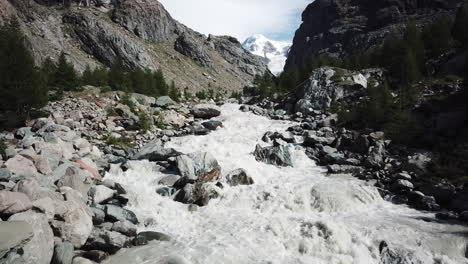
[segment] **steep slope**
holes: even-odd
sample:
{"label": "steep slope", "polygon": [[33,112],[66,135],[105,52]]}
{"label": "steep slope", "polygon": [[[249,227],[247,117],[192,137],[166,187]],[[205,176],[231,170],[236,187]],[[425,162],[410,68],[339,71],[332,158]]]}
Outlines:
{"label": "steep slope", "polygon": [[256,55],[261,56],[268,60],[268,66],[271,72],[277,75],[282,72],[289,52],[289,50],[292,44],[287,41],[277,41],[271,40],[260,34],[256,34],[246,39],[242,45],[245,48],[252,53]]}
{"label": "steep slope", "polygon": [[[174,80],[177,86],[181,88],[187,87],[192,91],[203,90],[210,86],[222,90],[239,90],[251,82],[255,74],[262,73],[268,69],[262,58],[251,54],[242,48],[241,44],[228,37],[207,37],[192,30],[173,19],[157,0],[121,0],[112,5],[104,1],[91,1],[90,6],[80,6],[75,2],[68,8],[64,8],[59,1],[0,0],[0,22],[13,15],[18,17],[31,46],[38,64],[48,56],[55,60],[63,50],[78,70],[82,71],[86,66],[111,65],[117,56],[121,56],[126,64],[131,67],[144,67],[154,70],[161,68],[168,80]],[[231,51],[237,58],[233,59],[225,51]]]}
{"label": "steep slope", "polygon": [[427,24],[440,15],[449,14],[453,15],[461,0],[429,0],[425,1],[411,0],[383,0],[379,1],[371,0],[316,0],[308,6],[302,15],[302,24],[296,33],[290,53],[285,68],[289,69],[294,65],[300,68],[310,57],[323,54],[339,57],[359,51],[364,51],[381,44],[387,35],[391,32],[402,32],[406,24],[412,22],[419,24]]}

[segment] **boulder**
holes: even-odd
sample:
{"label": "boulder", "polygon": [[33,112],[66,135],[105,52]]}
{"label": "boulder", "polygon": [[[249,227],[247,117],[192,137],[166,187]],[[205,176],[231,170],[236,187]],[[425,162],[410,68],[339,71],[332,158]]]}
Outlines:
{"label": "boulder", "polygon": [[136,236],[137,232],[137,226],[132,223],[128,221],[120,221],[113,223],[111,230],[111,231],[115,231],[125,235],[128,236]]}
{"label": "boulder", "polygon": [[169,96],[160,96],[162,97],[158,97],[156,101],[156,105],[159,107],[164,107],[175,104],[176,102],[172,100]]}
{"label": "boulder", "polygon": [[71,264],[73,259],[74,253],[74,249],[72,244],[68,242],[58,243],[54,248],[54,253],[51,264]]}
{"label": "boulder", "polygon": [[106,230],[98,228],[94,228],[86,244],[86,249],[101,250],[112,254],[116,252],[120,249],[129,245],[131,241],[128,237],[118,232]]}
{"label": "boulder", "polygon": [[132,93],[131,96],[131,98],[135,100],[138,104],[145,106],[150,106],[155,104],[156,103],[157,103],[156,99],[154,97],[148,96],[141,94],[136,93]]}
{"label": "boulder", "polygon": [[84,171],[79,168],[73,166],[69,166],[65,171],[65,174],[58,180],[57,185],[59,188],[64,186],[69,187],[75,190],[79,191],[83,198],[87,198],[89,189],[90,187],[89,178],[91,178],[90,174]]}
{"label": "boulder", "polygon": [[[72,264],[95,264],[94,262],[88,259],[81,257],[76,257],[74,258],[73,259]],[[110,0],[97,0],[100,2],[108,2],[106,1],[110,2]]]}
{"label": "boulder", "polygon": [[98,181],[102,180],[102,176],[99,173],[96,164],[94,164],[94,162],[88,158],[82,158],[84,159],[76,160],[75,161],[78,165],[79,163],[80,168],[85,171],[92,175],[93,179]]}
{"label": "boulder", "polygon": [[414,201],[414,205],[416,209],[423,210],[432,211],[436,211],[440,210],[440,206],[437,203],[434,197],[430,196],[424,196]]}
{"label": "boulder", "polygon": [[368,167],[375,168],[381,168],[386,165],[385,164],[384,160],[385,154],[385,145],[383,141],[380,141],[376,142],[375,146],[370,147],[369,152],[369,154],[364,164]]}
{"label": "boulder", "polygon": [[32,208],[32,204],[29,198],[25,194],[18,192],[0,191],[0,214],[3,215],[11,215],[22,212],[26,211]]}
{"label": "boulder", "polygon": [[11,179],[12,175],[12,173],[9,169],[5,168],[0,168],[0,182],[7,182]]}
{"label": "boulder", "polygon": [[0,262],[3,257],[11,250],[21,248],[33,238],[34,233],[31,224],[25,221],[0,221]]}
{"label": "boulder", "polygon": [[181,155],[176,157],[176,164],[178,169],[180,173],[183,177],[187,177],[189,179],[196,180],[206,175],[211,172],[215,169],[221,169],[217,161],[210,153],[204,152],[194,152],[196,153],[191,153],[187,155]]}
{"label": "boulder", "polygon": [[19,213],[12,216],[7,221],[25,221],[31,225],[34,235],[30,241],[23,246],[23,257],[26,264],[50,264],[53,255],[54,247],[54,235],[49,225],[47,217],[43,214],[34,212],[30,210],[25,212]]}
{"label": "boulder", "polygon": [[427,173],[429,168],[432,163],[432,159],[429,154],[422,153],[418,153],[414,155],[409,157],[408,158],[403,167],[404,170],[415,173],[419,175],[423,175],[423,174]]}
{"label": "boulder", "polygon": [[45,197],[34,201],[33,204],[33,208],[45,214],[49,220],[54,219],[55,213],[56,213],[57,201],[51,200],[53,199],[49,197]]}
{"label": "boulder", "polygon": [[364,170],[365,169],[359,166],[349,165],[339,165],[333,164],[335,165],[331,165],[327,166],[328,173],[337,174],[359,174],[363,172]]}
{"label": "boulder", "polygon": [[413,189],[414,187],[414,186],[410,181],[406,180],[399,179],[399,180],[392,184],[392,190],[394,190],[396,192],[405,192]]}
{"label": "boulder", "polygon": [[109,188],[103,185],[95,185],[97,186],[92,186],[89,191],[89,194],[91,198],[94,203],[99,204],[109,200],[113,198],[114,194],[116,194],[116,191]]}
{"label": "boulder", "polygon": [[141,246],[146,245],[151,241],[172,241],[171,237],[163,233],[151,231],[146,231],[144,232],[140,232],[133,241],[134,246]]}
{"label": "boulder", "polygon": [[437,184],[429,183],[423,185],[419,187],[419,190],[425,194],[434,197],[438,203],[445,205],[448,204],[455,198],[456,192],[455,186],[451,184],[445,183],[439,183]]}
{"label": "boulder", "polygon": [[195,118],[197,118],[210,119],[210,118],[219,116],[221,113],[221,109],[215,105],[207,104],[198,104],[193,107],[192,111],[191,111]]}
{"label": "boulder", "polygon": [[204,206],[208,204],[211,199],[215,199],[219,197],[220,191],[218,187],[213,184],[208,184],[196,183],[194,184],[186,184],[184,188],[180,190],[176,195],[174,199],[176,201],[187,204],[195,204],[200,206]]}
{"label": "boulder", "polygon": [[106,205],[105,207],[106,219],[111,222],[126,221],[128,221],[134,224],[138,224],[139,223],[138,219],[135,214],[131,211],[114,205]]}
{"label": "boulder", "polygon": [[259,161],[274,165],[286,167],[289,166],[293,167],[291,148],[289,145],[280,145],[276,146],[264,147],[257,145],[254,152],[255,160]]}
{"label": "boulder", "polygon": [[227,175],[226,176],[226,180],[230,186],[245,185],[249,185],[254,184],[254,181],[251,176],[249,176],[247,172],[243,169],[240,168],[233,171],[232,171]]}
{"label": "boulder", "polygon": [[75,190],[71,189],[65,192],[66,201],[65,203],[66,207],[66,211],[59,217],[65,221],[58,226],[60,235],[64,241],[72,243],[75,248],[79,248],[83,246],[87,240],[93,228],[92,213],[90,209],[86,205],[81,198],[79,193]]}
{"label": "boulder", "polygon": [[8,169],[17,176],[32,177],[36,176],[38,172],[33,162],[25,157],[20,155],[16,155],[16,156],[8,160],[5,164],[6,168]]}
{"label": "boulder", "polygon": [[144,146],[134,155],[133,155],[132,159],[137,160],[144,160],[146,159],[150,161],[166,161],[168,158],[177,156],[181,154],[181,153],[171,148],[165,149],[161,140],[157,139],[148,143]]}
{"label": "boulder", "polygon": [[222,127],[222,122],[213,120],[208,121],[202,123],[202,124],[206,129],[214,131],[215,130],[219,127]]}
{"label": "boulder", "polygon": [[165,126],[166,125],[173,126],[173,127],[182,128],[185,124],[187,118],[181,114],[180,114],[173,110],[169,110],[167,111],[163,111],[159,116],[157,120],[155,120],[156,123],[163,122]]}

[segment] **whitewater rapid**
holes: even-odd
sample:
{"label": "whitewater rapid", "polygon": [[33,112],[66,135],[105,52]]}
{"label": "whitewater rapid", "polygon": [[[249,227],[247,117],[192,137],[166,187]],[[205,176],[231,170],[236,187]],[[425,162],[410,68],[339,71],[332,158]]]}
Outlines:
{"label": "whitewater rapid", "polygon": [[170,242],[154,242],[140,248],[124,249],[104,263],[121,264],[170,264],[215,264],[219,263],[234,264],[266,263],[273,264],[353,264],[380,263],[379,243],[385,240],[390,246],[411,251],[426,263],[468,263],[464,257],[467,241],[465,237],[468,232],[466,227],[435,222],[434,215],[391,204],[383,200],[376,189],[369,184],[345,175],[327,176],[324,171],[305,156],[304,151],[297,147],[294,152],[294,167],[281,168],[256,161],[252,153],[266,131],[283,131],[293,123],[282,121],[276,121],[252,114],[239,111],[239,105],[227,104],[222,107],[222,115],[215,119],[223,122],[224,127],[205,136],[188,136],[174,139],[166,145],[184,153],[199,151],[209,152],[220,162],[223,176],[236,168],[243,168],[253,177],[255,185],[230,187],[225,183],[221,198],[210,200],[209,205],[192,212],[188,210],[188,206],[157,194],[158,181],[167,175],[160,173],[156,164],[145,161],[130,162],[130,168],[124,172],[119,169],[113,169],[104,177],[120,183],[127,189],[130,201],[128,207],[135,212],[140,220],[139,231],[156,231],[168,234],[174,239]]}

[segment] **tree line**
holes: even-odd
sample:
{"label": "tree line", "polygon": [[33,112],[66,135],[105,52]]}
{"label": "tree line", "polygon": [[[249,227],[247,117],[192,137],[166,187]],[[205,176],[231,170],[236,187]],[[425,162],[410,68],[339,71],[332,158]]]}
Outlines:
{"label": "tree line", "polygon": [[29,44],[21,30],[20,24],[17,18],[13,17],[0,27],[0,112],[15,115],[18,120],[29,118],[33,109],[37,109],[47,104],[49,99],[57,99],[65,91],[75,91],[86,85],[90,85],[98,87],[108,87],[104,89],[110,90],[139,93],[155,97],[169,94],[173,99],[178,100],[181,95],[173,81],[169,85],[161,70],[154,71],[139,68],[131,69],[126,66],[122,58],[118,56],[110,68],[100,67],[92,69],[88,65],[82,75],[74,69],[73,64],[67,61],[66,56],[63,51],[56,62],[49,58],[45,59],[41,65],[36,65]]}

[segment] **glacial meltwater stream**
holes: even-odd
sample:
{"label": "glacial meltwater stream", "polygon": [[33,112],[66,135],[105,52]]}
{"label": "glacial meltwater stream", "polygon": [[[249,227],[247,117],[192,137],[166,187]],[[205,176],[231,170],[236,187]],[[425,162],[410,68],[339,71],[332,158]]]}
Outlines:
{"label": "glacial meltwater stream", "polygon": [[[328,176],[308,158],[298,146],[294,153],[294,167],[281,168],[256,161],[252,153],[266,131],[283,131],[293,123],[272,120],[249,113],[238,111],[239,105],[226,104],[222,108],[222,115],[216,119],[223,122],[224,127],[205,136],[190,136],[174,139],[165,145],[184,153],[199,151],[210,152],[220,163],[223,175],[237,168],[244,168],[255,181],[254,185],[230,187],[225,183],[221,197],[211,200],[208,205],[193,212],[189,211],[187,205],[173,201],[171,197],[160,196],[155,191],[159,186],[158,181],[166,175],[155,169],[156,165],[146,161],[131,162],[128,171],[114,170],[105,177],[122,184],[129,192],[129,208],[135,212],[141,221],[139,231],[149,230],[165,233],[172,237],[172,242],[154,242],[142,247],[122,250],[104,263],[115,264],[252,264],[256,263],[287,264],[301,263],[306,264],[330,264],[413,263],[417,264],[448,263],[468,263],[465,257],[468,228],[460,225],[436,222],[433,214],[418,211],[384,201],[372,185],[345,175]],[[386,241],[389,247],[403,252],[401,262],[387,262],[381,259],[379,248],[380,241]]]}

